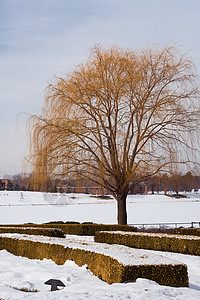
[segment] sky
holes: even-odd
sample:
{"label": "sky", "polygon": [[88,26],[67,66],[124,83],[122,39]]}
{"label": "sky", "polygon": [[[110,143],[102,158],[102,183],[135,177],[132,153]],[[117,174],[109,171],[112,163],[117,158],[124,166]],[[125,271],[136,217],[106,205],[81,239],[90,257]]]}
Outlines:
{"label": "sky", "polygon": [[55,76],[63,76],[71,71],[78,64],[86,61],[91,48],[100,43],[103,46],[108,47],[112,45],[134,49],[155,46],[163,47],[171,45],[177,46],[182,53],[187,52],[196,66],[200,74],[200,0],[88,0],[0,0],[0,129],[0,178],[7,177],[23,171],[23,162],[28,152],[28,140],[26,132],[26,121],[29,114],[40,114],[47,85],[54,80]]}

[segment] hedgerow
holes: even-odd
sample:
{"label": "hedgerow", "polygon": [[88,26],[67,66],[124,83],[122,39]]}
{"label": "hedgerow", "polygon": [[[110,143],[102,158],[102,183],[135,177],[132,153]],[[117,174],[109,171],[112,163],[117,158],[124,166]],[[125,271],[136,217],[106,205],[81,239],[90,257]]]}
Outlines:
{"label": "hedgerow", "polygon": [[26,227],[28,228],[22,227],[16,227],[3,226],[5,227],[0,227],[0,233],[15,233],[33,235],[40,235],[54,237],[58,237],[63,238],[65,237],[65,233],[60,229],[52,228],[40,228]]}
{"label": "hedgerow", "polygon": [[[59,229],[63,231],[65,234],[80,235],[90,236],[94,236],[97,231],[127,231],[134,232],[138,231],[136,227],[125,225],[117,225],[97,224],[91,224],[87,223],[81,224],[73,224],[75,223],[70,224],[66,223],[62,224],[58,223],[47,223],[45,224],[30,224],[12,225],[8,225],[6,226],[18,227],[25,227],[50,228]],[[6,227],[5,226],[1,226],[4,227]]]}
{"label": "hedgerow", "polygon": [[104,232],[97,232],[94,238],[96,242],[112,244],[119,244],[124,245],[130,247],[142,249],[148,249],[161,251],[165,251],[181,253],[195,255],[200,255],[200,240],[198,237],[194,238],[190,237],[174,235],[160,234],[140,233]]}
{"label": "hedgerow", "polygon": [[173,234],[185,235],[189,235],[200,236],[200,228],[177,228],[173,230]]}
{"label": "hedgerow", "polygon": [[118,260],[106,255],[87,250],[70,248],[62,245],[39,242],[35,242],[30,240],[19,239],[7,237],[0,237],[0,250],[6,249],[6,250],[15,255],[27,257],[31,259],[45,259],[43,258],[51,259],[56,263],[60,265],[64,264],[68,260],[73,260],[79,266],[87,265],[89,270],[95,275],[110,284],[112,283],[121,282],[134,281],[138,278],[144,278],[156,281],[158,283],[164,285],[179,287],[188,287],[188,279],[187,266],[183,264],[173,265],[175,264],[151,265],[125,265],[119,262]]}

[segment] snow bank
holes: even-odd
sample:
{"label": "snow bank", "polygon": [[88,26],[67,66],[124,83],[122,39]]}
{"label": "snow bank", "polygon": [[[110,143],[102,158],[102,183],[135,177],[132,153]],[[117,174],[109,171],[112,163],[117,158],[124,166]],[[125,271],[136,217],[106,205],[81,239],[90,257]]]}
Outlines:
{"label": "snow bank", "polygon": [[[56,265],[53,261],[45,259],[41,261],[39,260],[32,260],[22,257],[17,257],[4,250],[0,252],[0,298],[12,300],[70,300],[126,300],[130,299],[139,300],[178,300],[199,299],[200,293],[200,257],[193,257],[189,255],[185,255],[168,253],[167,256],[180,261],[183,263],[186,262],[189,268],[190,284],[190,288],[179,288],[160,286],[155,282],[145,279],[138,278],[136,282],[128,283],[117,283],[110,285],[92,275],[90,271],[84,266],[79,268],[73,261],[68,261],[62,266]],[[50,278],[60,279],[67,286],[63,289],[55,292],[50,292],[50,288],[43,283]],[[13,287],[21,288],[25,287],[29,289],[37,289],[39,293],[27,293],[14,289]]]}

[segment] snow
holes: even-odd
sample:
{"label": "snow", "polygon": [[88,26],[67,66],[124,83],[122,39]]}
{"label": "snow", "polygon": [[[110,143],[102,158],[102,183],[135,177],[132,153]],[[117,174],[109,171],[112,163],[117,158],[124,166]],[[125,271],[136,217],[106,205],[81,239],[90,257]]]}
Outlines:
{"label": "snow", "polygon": [[[41,223],[58,220],[61,221],[76,221],[83,222],[88,221],[97,223],[116,224],[117,216],[116,203],[115,199],[107,200],[100,199],[91,195],[73,194],[63,195],[61,198],[57,193],[53,196],[39,192],[20,192],[0,191],[0,207],[1,211],[0,220],[0,224],[19,224],[31,222],[34,223]],[[188,198],[181,198],[179,199],[168,197],[162,194],[148,195],[129,195],[127,200],[128,222],[130,224],[135,224],[167,222],[186,223],[199,221],[200,201],[200,194],[187,194]]]}
{"label": "snow", "polygon": [[[137,281],[132,283],[119,283],[110,285],[102,281],[93,275],[85,266],[79,268],[73,261],[68,261],[62,266],[57,265],[50,260],[31,260],[21,257],[17,257],[4,250],[0,252],[0,298],[7,300],[27,300],[31,299],[38,300],[62,300],[66,299],[73,300],[125,300],[129,299],[140,300],[196,300],[200,299],[200,257],[194,257],[194,256],[170,253],[165,253],[166,257],[180,261],[188,265],[190,280],[190,288],[178,288],[162,286],[152,281],[144,279],[137,279]],[[67,286],[63,289],[55,292],[50,292],[50,287],[43,283],[51,278],[59,279]],[[34,293],[27,293],[14,289],[14,287],[19,289],[26,287],[30,289],[36,289],[40,292]]]}
{"label": "snow", "polygon": [[162,254],[158,255],[154,252],[150,252],[147,250],[137,249],[131,248],[121,245],[111,245],[100,243],[94,242],[94,237],[83,237],[68,235],[64,238],[56,238],[40,236],[15,234],[11,234],[5,233],[7,234],[0,234],[0,237],[6,237],[25,240],[29,240],[37,242],[48,243],[53,244],[57,244],[74,249],[80,249],[102,254],[106,255],[118,260],[121,263],[125,265],[145,265],[152,264],[156,265],[165,264],[171,264],[176,265],[180,262],[166,258],[166,256]]}
{"label": "snow", "polygon": [[63,204],[60,204],[60,195],[55,194],[55,200],[52,200],[51,196],[40,192],[9,192],[0,192],[0,207],[1,211],[0,220],[0,224],[19,224],[31,222],[34,223],[42,223],[54,220],[69,221],[81,221],[79,222],[89,221],[99,223],[112,224],[116,223],[116,200],[103,200],[89,195],[77,194],[70,194],[61,196]]}
{"label": "snow", "polygon": [[[188,265],[190,288],[178,288],[162,286],[152,281],[144,279],[138,279],[133,283],[121,283],[109,285],[96,277],[84,266],[79,268],[73,261],[68,261],[60,267],[50,260],[31,260],[21,257],[17,257],[4,250],[0,252],[0,299],[11,300],[27,300],[31,299],[40,300],[60,300],[64,299],[75,300],[105,300],[109,299],[118,300],[132,299],[137,300],[200,300],[200,257],[188,255],[147,250],[148,257],[155,257],[155,253],[163,256],[163,260],[172,260]],[[70,194],[61,196],[57,195],[53,198],[38,192],[6,192],[0,191],[0,224],[41,223],[55,220],[70,221],[77,221],[81,222],[88,221],[99,223],[116,224],[116,204],[115,200],[105,200],[85,195]],[[187,194],[187,198],[176,199],[167,197],[163,194],[147,195],[130,195],[128,198],[127,208],[128,212],[128,222],[132,224],[136,223],[183,222],[199,221],[200,201],[200,194]],[[67,286],[63,289],[55,292],[50,292],[50,287],[43,283],[51,278],[60,279]],[[69,243],[80,244],[84,242],[92,243],[91,237],[76,237],[72,236],[67,238]],[[26,293],[16,289],[25,288],[36,289],[40,292],[32,293]]]}
{"label": "snow", "polygon": [[76,194],[72,193],[68,194],[52,193],[34,192],[14,191],[0,191],[0,206],[17,206],[50,205],[66,205],[73,204],[71,205],[84,204],[94,204],[92,203],[101,204],[106,204],[114,201],[115,202],[113,198],[109,199],[110,200],[104,199],[103,200],[99,197],[94,195],[80,194]]}

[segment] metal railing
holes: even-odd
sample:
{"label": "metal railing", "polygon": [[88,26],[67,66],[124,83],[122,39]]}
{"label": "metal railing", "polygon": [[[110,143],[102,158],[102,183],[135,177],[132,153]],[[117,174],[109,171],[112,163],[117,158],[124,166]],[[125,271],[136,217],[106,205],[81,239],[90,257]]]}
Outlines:
{"label": "metal railing", "polygon": [[178,223],[163,223],[159,222],[161,223],[152,223],[136,224],[130,224],[128,225],[138,227],[143,229],[148,228],[152,228],[152,227],[161,229],[162,228],[172,228],[185,227],[196,228],[200,228],[200,222],[181,223],[177,222]]}

